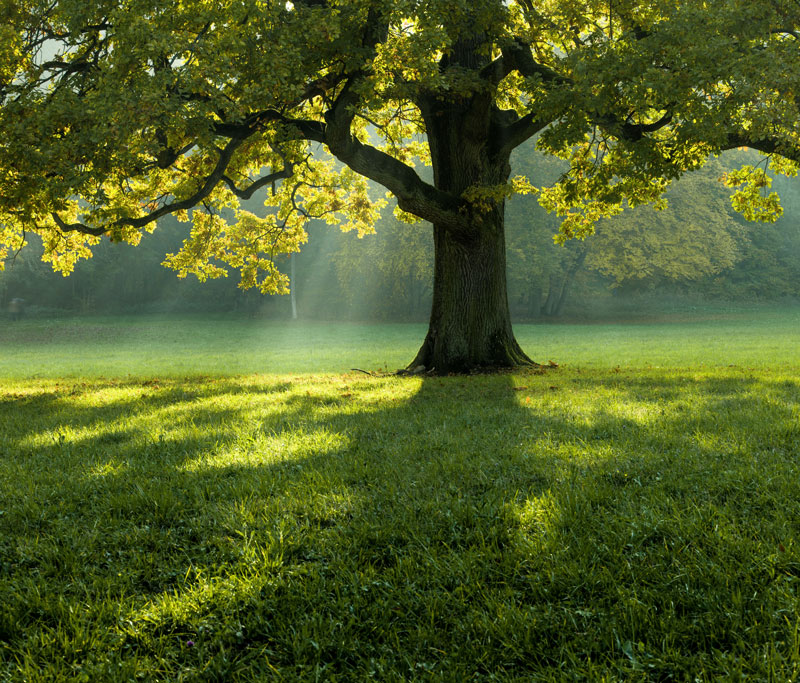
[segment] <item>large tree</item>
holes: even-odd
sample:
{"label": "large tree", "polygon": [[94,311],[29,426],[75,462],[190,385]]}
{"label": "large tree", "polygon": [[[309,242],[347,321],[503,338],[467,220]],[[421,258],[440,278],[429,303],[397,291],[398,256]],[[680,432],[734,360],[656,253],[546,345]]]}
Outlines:
{"label": "large tree", "polygon": [[[27,230],[41,233],[52,265],[66,272],[103,236],[135,243],[168,212],[194,222],[190,239],[166,261],[182,275],[218,276],[229,267],[241,269],[242,285],[282,292],[287,284],[272,262],[274,254],[297,250],[305,238],[303,221],[315,215],[368,231],[380,204],[368,195],[365,177],[384,185],[405,214],[433,224],[435,256],[433,303],[428,333],[413,365],[442,372],[531,362],[513,338],[505,285],[504,201],[512,193],[530,188],[522,179],[510,179],[510,154],[537,133],[539,147],[568,161],[569,169],[555,186],[542,190],[541,203],[564,214],[564,237],[591,231],[594,221],[627,205],[657,201],[670,181],[726,148],[748,146],[768,154],[777,170],[792,172],[800,153],[796,93],[800,75],[800,5],[791,0],[194,0],[0,0],[0,238],[7,253],[19,248]],[[729,177],[730,184],[745,184],[735,201],[752,216],[774,212],[774,200],[760,192],[768,178],[758,167]],[[265,219],[238,208],[238,202],[269,186],[272,211]],[[419,158],[432,164],[432,181],[414,167]]]}

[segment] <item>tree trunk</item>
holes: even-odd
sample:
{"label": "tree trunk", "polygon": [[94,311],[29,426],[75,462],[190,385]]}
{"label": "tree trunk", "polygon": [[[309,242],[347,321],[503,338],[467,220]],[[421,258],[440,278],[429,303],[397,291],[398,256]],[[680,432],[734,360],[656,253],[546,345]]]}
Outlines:
{"label": "tree trunk", "polygon": [[540,310],[541,315],[550,316],[554,315],[559,281],[558,275],[552,272],[549,276],[548,293],[545,301]]}
{"label": "tree trunk", "polygon": [[582,267],[589,252],[589,244],[582,244],[578,253],[569,267],[562,277],[560,283],[557,275],[551,273],[550,280],[550,287],[547,300],[542,308],[542,314],[549,316],[557,317],[561,315],[571,286],[574,281],[577,274]]}
{"label": "tree trunk", "polygon": [[586,241],[580,246],[580,250],[568,271],[564,279],[555,312],[555,316],[560,316],[562,312],[570,288],[577,274],[583,265],[589,252],[589,246]]}
{"label": "tree trunk", "polygon": [[438,374],[534,364],[517,343],[512,330],[506,290],[505,242],[501,210],[491,229],[484,228],[470,240],[455,239],[449,231],[434,225],[434,242],[435,250],[433,300],[428,332],[420,350],[409,368],[417,370],[420,366]]}
{"label": "tree trunk", "polygon": [[[410,368],[445,373],[534,364],[514,339],[507,296],[504,221],[504,201],[501,196],[475,197],[460,208],[456,225],[433,222],[434,238],[434,276],[432,308],[428,333]],[[450,196],[462,198],[476,188],[501,188],[508,180],[510,173],[510,150],[503,145],[500,122],[505,114],[494,106],[490,91],[480,89],[459,99],[441,98],[433,93],[418,102],[426,127],[435,187]],[[460,39],[439,65],[444,71],[453,68],[481,69],[489,60],[482,50],[483,38],[477,35]]]}
{"label": "tree trunk", "polygon": [[291,320],[298,320],[296,297],[296,287],[295,264],[294,254],[290,254],[290,288],[291,310]]}

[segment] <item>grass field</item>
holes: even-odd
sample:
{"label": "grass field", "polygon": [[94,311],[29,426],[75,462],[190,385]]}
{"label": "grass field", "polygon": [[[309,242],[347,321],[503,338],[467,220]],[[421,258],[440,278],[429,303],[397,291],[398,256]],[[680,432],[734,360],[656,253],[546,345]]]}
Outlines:
{"label": "grass field", "polygon": [[412,356],[424,330],[416,326],[276,326],[251,321],[148,318],[25,321],[0,332],[0,681],[498,680],[787,681],[800,677],[800,358],[796,341],[800,312],[789,310],[620,324],[521,326],[517,336],[534,357],[562,364],[543,374],[429,378],[369,377],[348,368],[400,367]]}
{"label": "grass field", "polygon": [[[412,359],[425,334],[425,325],[403,324],[370,325],[366,324],[280,323],[232,317],[177,317],[163,316],[68,318],[57,321],[36,319],[0,324],[0,379],[92,377],[184,377],[194,375],[223,375],[299,373],[343,373],[354,367],[371,370],[403,367]],[[800,367],[800,308],[762,310],[741,308],[724,311],[714,310],[694,314],[664,315],[616,324],[527,324],[514,326],[517,337],[524,349],[537,361],[553,360],[562,365],[599,368],[696,367],[720,367],[738,364],[756,367]]]}

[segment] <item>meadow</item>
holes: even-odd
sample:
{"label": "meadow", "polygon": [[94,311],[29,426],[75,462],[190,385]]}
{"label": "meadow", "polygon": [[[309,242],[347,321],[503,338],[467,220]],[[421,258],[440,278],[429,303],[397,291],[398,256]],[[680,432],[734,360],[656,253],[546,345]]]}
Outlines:
{"label": "meadow", "polygon": [[800,661],[800,309],[726,311],[613,324],[521,325],[516,335],[532,356],[559,368],[484,376],[408,377],[361,373],[402,367],[413,355],[425,329],[416,325],[281,324],[224,317],[215,319],[148,317],[27,320],[0,329],[0,680],[17,681],[405,681],[639,681],[798,680]]}

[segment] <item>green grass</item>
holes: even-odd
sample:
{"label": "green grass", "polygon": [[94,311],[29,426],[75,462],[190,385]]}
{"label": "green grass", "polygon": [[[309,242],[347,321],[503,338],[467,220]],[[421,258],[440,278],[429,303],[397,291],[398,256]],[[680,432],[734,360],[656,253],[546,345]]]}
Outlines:
{"label": "green grass", "polygon": [[[425,334],[425,325],[412,324],[371,325],[367,324],[282,323],[223,316],[217,318],[154,316],[71,318],[54,321],[32,319],[0,326],[0,378],[119,377],[183,377],[200,374],[227,375],[262,373],[343,373],[355,367],[371,370],[403,367],[412,359]],[[721,367],[737,363],[755,367],[800,366],[800,308],[719,311],[694,315],[676,315],[616,324],[522,324],[514,327],[521,345],[536,360],[583,367]]]}
{"label": "green grass", "polygon": [[278,323],[224,316],[214,317],[135,316],[122,318],[82,318],[53,321],[30,319],[17,324],[0,327],[0,377],[12,378],[125,376],[164,377],[182,377],[200,374],[231,375],[261,372],[343,372],[360,365],[375,369],[380,366],[402,367],[410,361],[424,336],[424,327],[419,325],[377,325],[305,323]]}
{"label": "green grass", "polygon": [[0,333],[4,351],[0,399],[0,681],[502,680],[788,681],[800,676],[800,359],[791,338],[798,316],[772,313],[748,318],[654,324],[522,327],[519,336],[536,357],[565,363],[544,374],[433,378],[370,377],[341,369],[401,365],[419,341],[419,328],[350,326],[285,328],[242,321],[83,320],[63,322],[48,342],[46,324],[34,321]]}

